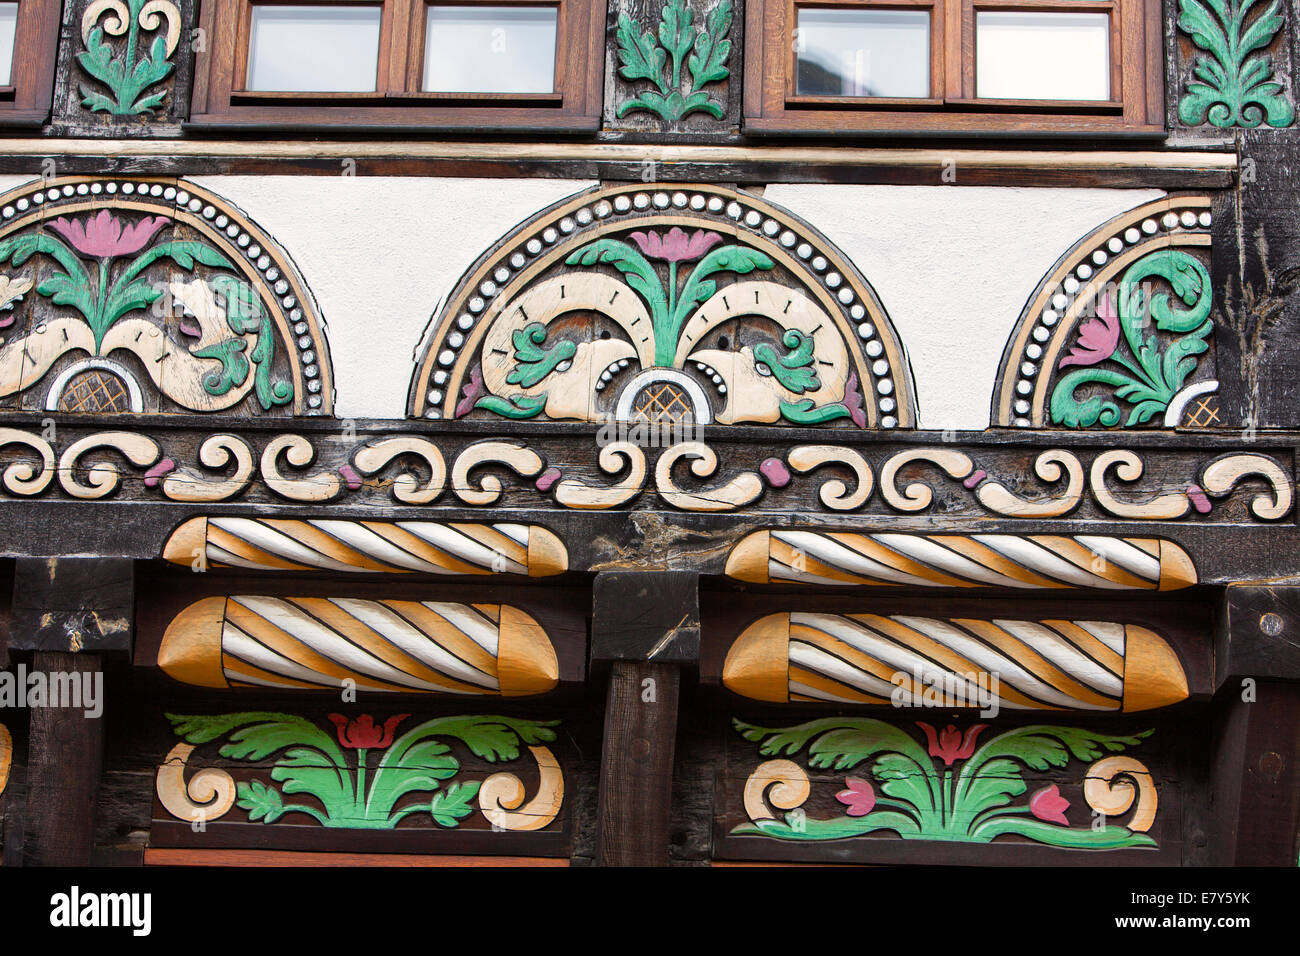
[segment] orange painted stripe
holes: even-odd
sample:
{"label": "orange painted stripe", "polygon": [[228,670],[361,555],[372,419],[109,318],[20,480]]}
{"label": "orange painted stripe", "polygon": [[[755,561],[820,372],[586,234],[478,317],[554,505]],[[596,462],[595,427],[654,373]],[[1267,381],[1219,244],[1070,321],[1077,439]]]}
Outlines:
{"label": "orange painted stripe", "polygon": [[[1118,710],[1119,701],[1100,694],[1092,688],[1081,683],[1060,669],[1023,642],[988,621],[967,619],[958,619],[953,622],[966,628],[1000,651],[1042,682],[1081,702]],[[1055,705],[1041,704],[1046,709],[1058,709]]]}
{"label": "orange painted stripe", "polygon": [[1050,535],[1032,536],[1031,540],[1049,549],[1065,560],[1087,572],[1133,589],[1156,589],[1158,582],[1136,576],[1111,561],[1105,560],[1105,572],[1095,570],[1094,565],[1099,555],[1070,538]]}
{"label": "orange painted stripe", "polygon": [[963,536],[951,535],[935,535],[934,540],[984,567],[1031,586],[1046,588],[1062,589],[1072,587],[1070,585],[1036,573],[1016,563],[988,546]]}
{"label": "orange painted stripe", "polygon": [[273,554],[255,546],[245,540],[230,533],[210,522],[208,526],[207,544],[217,547],[255,564],[283,570],[320,570],[316,566],[297,563]]}
{"label": "orange painted stripe", "polygon": [[428,542],[392,524],[363,521],[362,525],[402,550],[409,552],[415,557],[458,574],[477,575],[489,574],[489,570],[481,566],[463,561],[435,547]]}
{"label": "orange painted stripe", "polygon": [[1124,657],[1107,646],[1089,632],[1072,621],[1062,620],[1044,620],[1043,624],[1054,629],[1086,655],[1116,676],[1122,678],[1124,667]]}
{"label": "orange painted stripe", "polygon": [[397,601],[386,601],[382,604],[412,622],[416,627],[449,652],[475,669],[492,678],[498,678],[498,660],[480,645],[445,618],[419,602]]}
{"label": "orange painted stripe", "polygon": [[[888,583],[826,564],[806,552],[801,551],[785,542],[774,538],[770,540],[769,557],[784,565],[796,574],[808,574],[852,584],[873,585],[880,585]],[[796,559],[800,566],[795,568]]]}
{"label": "orange painted stripe", "polygon": [[459,532],[491,549],[499,552],[517,563],[526,567],[528,562],[527,547],[489,525],[476,523],[449,523],[449,527]]}
{"label": "orange painted stripe", "polygon": [[833,532],[827,536],[878,562],[943,586],[967,588],[983,586],[979,583],[953,576],[915,561],[861,534]]}
{"label": "orange painted stripe", "polygon": [[[840,698],[860,703],[889,705],[890,701],[867,693],[819,673],[792,665],[789,674],[789,681],[817,689]],[[802,696],[792,692],[790,697]],[[805,698],[813,701],[819,698]]]}
{"label": "orange painted stripe", "polygon": [[834,636],[812,627],[792,622],[790,626],[790,641],[798,640],[819,648],[843,660],[854,668],[877,677],[889,684],[895,671],[887,664],[857,649]]}
{"label": "orange painted stripe", "polygon": [[297,539],[306,546],[314,549],[346,565],[380,572],[389,572],[394,569],[392,565],[374,559],[353,548],[322,530],[304,521],[294,520],[268,519],[265,523]]}

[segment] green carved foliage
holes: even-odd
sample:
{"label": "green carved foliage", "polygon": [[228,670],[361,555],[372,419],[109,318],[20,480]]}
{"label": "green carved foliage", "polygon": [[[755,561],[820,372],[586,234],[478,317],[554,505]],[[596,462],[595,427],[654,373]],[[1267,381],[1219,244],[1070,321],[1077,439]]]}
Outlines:
{"label": "green carved foliage", "polygon": [[[85,50],[77,55],[76,60],[84,71],[109,90],[111,97],[85,84],[79,85],[83,106],[93,111],[125,116],[151,114],[160,106],[166,95],[166,90],[147,93],[148,89],[168,77],[175,66],[169,58],[165,31],[170,22],[167,15],[160,17],[157,12],[144,14],[145,0],[127,0],[125,49],[121,57],[115,56],[113,47],[106,42],[103,29],[97,25],[85,36]],[[140,34],[156,31],[151,42]],[[149,42],[147,53],[141,55],[140,47]],[[179,16],[173,7],[170,15]]]}
{"label": "green carved foliage", "polygon": [[[619,105],[615,114],[620,118],[633,111],[652,112],[668,123],[674,122],[693,112],[704,112],[720,120],[724,114],[723,104],[713,99],[703,87],[728,78],[731,43],[727,38],[733,18],[731,0],[722,0],[710,12],[698,30],[693,26],[694,15],[685,0],[665,0],[657,32],[644,31],[626,14],[621,15],[616,33],[621,76],[626,80],[647,80],[654,84],[654,89],[643,91]],[[684,84],[683,67],[690,77]]]}
{"label": "green carved foliage", "polygon": [[1188,126],[1207,122],[1222,128],[1237,126],[1253,128],[1264,122],[1273,127],[1291,126],[1295,112],[1282,84],[1274,78],[1274,65],[1269,54],[1256,52],[1267,47],[1284,24],[1280,0],[1274,0],[1252,17],[1250,12],[1261,0],[1179,0],[1180,17],[1177,24],[1207,55],[1197,57],[1188,87],[1179,105],[1179,119]]}

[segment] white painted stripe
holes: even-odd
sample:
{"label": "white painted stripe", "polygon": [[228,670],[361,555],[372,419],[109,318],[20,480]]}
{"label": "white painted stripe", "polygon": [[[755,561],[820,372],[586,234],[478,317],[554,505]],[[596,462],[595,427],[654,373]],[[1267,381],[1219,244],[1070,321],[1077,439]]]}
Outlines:
{"label": "white painted stripe", "polygon": [[1008,631],[1075,679],[1106,695],[1117,698],[1122,695],[1122,680],[1111,673],[1053,631],[1046,627],[1033,622],[996,620],[994,624]]}
{"label": "white painted stripe", "polygon": [[473,608],[464,604],[448,602],[427,602],[422,602],[425,607],[447,620],[464,633],[493,657],[498,655],[499,628]]}
{"label": "white painted stripe", "polygon": [[791,696],[796,694],[829,702],[844,703],[862,703],[853,699],[839,696],[819,689],[808,687],[798,682],[792,681],[788,685]]}
{"label": "white painted stripe", "polygon": [[981,534],[973,535],[974,539],[1033,571],[1082,588],[1115,589],[1125,589],[1125,586],[1084,570],[1045,547],[1022,537],[1009,535]]}
{"label": "white painted stripe", "polygon": [[240,596],[231,599],[251,610],[320,654],[351,670],[393,683],[425,690],[436,691],[442,688],[405,673],[357,646],[295,606],[279,599],[260,597]]}
{"label": "white painted stripe", "polygon": [[1125,653],[1125,625],[1113,622],[1076,621],[1073,622],[1090,633],[1110,649],[1122,657]]}
{"label": "white painted stripe", "polygon": [[285,534],[252,519],[240,518],[210,518],[210,522],[215,526],[265,551],[304,564],[324,569],[351,572],[357,570],[352,566],[335,560]]}
{"label": "white painted stripe", "polygon": [[1112,708],[1080,701],[1037,677],[1012,658],[974,638],[955,626],[940,620],[896,615],[893,619],[923,633],[977,664],[985,672],[997,675],[1000,683],[1005,683],[1020,692],[1048,704],[1076,709],[1108,710]]}
{"label": "white painted stripe", "polygon": [[789,646],[789,659],[791,663],[823,675],[875,696],[888,700],[897,686],[861,670],[818,647],[798,640],[791,640]]}
{"label": "white painted stripe", "polygon": [[498,551],[464,534],[446,526],[429,522],[397,522],[398,526],[436,547],[468,563],[476,564],[485,569],[494,569],[494,560],[499,567],[504,561],[504,569],[516,573],[525,572],[524,566]]}
{"label": "white painted stripe", "polygon": [[384,563],[414,571],[436,574],[447,574],[448,569],[428,562],[396,546],[380,535],[354,521],[331,519],[314,519],[310,523],[363,554]]}
{"label": "white painted stripe", "polygon": [[[265,571],[269,567],[265,564],[251,561],[227,551],[209,542],[206,546],[206,555],[209,562],[254,570]],[[304,567],[304,570],[309,570],[309,567]],[[353,571],[358,570],[353,567]]]}
{"label": "white painted stripe", "polygon": [[922,562],[954,575],[994,586],[1008,587],[1021,589],[1044,587],[1029,584],[985,566],[938,543],[916,536],[891,533],[883,533],[870,536],[887,546],[902,551]]}
{"label": "white painted stripe", "polygon": [[[499,686],[496,677],[487,675],[458,658],[436,642],[436,638],[427,635],[389,608],[377,602],[345,598],[330,598],[331,602],[369,627],[396,647],[432,669],[459,680],[496,690]],[[438,690],[441,685],[430,685]]]}
{"label": "white painted stripe", "polygon": [[253,666],[284,676],[328,687],[339,687],[339,681],[287,658],[258,641],[230,622],[224,622],[222,636],[222,650]]}
{"label": "white painted stripe", "polygon": [[491,525],[494,529],[505,535],[526,548],[528,546],[531,527],[531,525],[510,523],[499,523]]}
{"label": "white painted stripe", "polygon": [[871,578],[901,585],[929,585],[933,583],[880,563],[833,540],[814,533],[793,531],[772,533],[777,539],[812,556],[823,563]]}
{"label": "white painted stripe", "polygon": [[1158,582],[1160,577],[1160,564],[1159,559],[1120,539],[1110,536],[1076,535],[1074,539],[1081,544],[1132,574],[1150,581],[1154,584]]}

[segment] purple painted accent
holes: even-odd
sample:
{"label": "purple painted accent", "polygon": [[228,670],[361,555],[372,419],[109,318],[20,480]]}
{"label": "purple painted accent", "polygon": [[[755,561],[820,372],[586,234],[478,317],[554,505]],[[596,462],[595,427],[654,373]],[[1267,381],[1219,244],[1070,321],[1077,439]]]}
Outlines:
{"label": "purple painted accent", "polygon": [[759,469],[771,486],[779,488],[786,486],[791,480],[790,472],[782,461],[776,458],[767,458],[760,464]]}
{"label": "purple painted accent", "polygon": [[868,425],[864,408],[864,399],[858,387],[858,379],[855,370],[850,375],[846,385],[845,395],[843,403],[848,409],[852,419],[858,427],[864,428]]}
{"label": "purple painted accent", "polygon": [[1062,369],[1069,365],[1092,366],[1111,356],[1117,348],[1120,334],[1120,322],[1111,296],[1103,294],[1096,307],[1097,317],[1080,326],[1078,339],[1068,355],[1059,362],[1058,369]]}
{"label": "purple painted accent", "polygon": [[968,489],[973,489],[986,477],[987,473],[981,469],[976,469],[968,478],[964,480],[963,485]]}
{"label": "purple painted accent", "polygon": [[562,476],[562,471],[556,467],[550,467],[543,472],[535,481],[535,485],[541,492],[547,492]]}
{"label": "purple painted accent", "polygon": [[466,414],[474,407],[474,403],[483,390],[483,383],[479,367],[475,366],[471,372],[470,383],[462,387],[462,398],[455,408],[454,417],[459,418]]}
{"label": "purple painted accent", "polygon": [[1201,488],[1195,484],[1191,484],[1187,490],[1187,495],[1192,502],[1197,512],[1201,514],[1208,514],[1211,510],[1211,503]]}
{"label": "purple painted accent", "polygon": [[339,474],[344,478],[349,490],[355,491],[361,487],[363,482],[361,477],[350,463],[346,463],[338,468]]}
{"label": "purple painted accent", "polygon": [[679,227],[674,226],[664,236],[653,230],[630,233],[629,238],[646,257],[674,263],[693,261],[700,258],[712,247],[724,241],[721,235],[713,231],[697,230],[689,235]]}
{"label": "purple painted accent", "polygon": [[176,463],[171,458],[164,458],[153,466],[146,472],[144,480],[145,486],[151,488],[157,486],[161,478],[168,473],[176,469]]}

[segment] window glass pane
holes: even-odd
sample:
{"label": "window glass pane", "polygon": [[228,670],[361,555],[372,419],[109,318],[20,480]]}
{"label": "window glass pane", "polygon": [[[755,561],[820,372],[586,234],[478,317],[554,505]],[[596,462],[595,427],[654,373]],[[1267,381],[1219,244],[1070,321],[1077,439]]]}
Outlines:
{"label": "window glass pane", "polygon": [[807,95],[836,95],[870,97],[926,97],[930,95],[930,14],[926,11],[800,8],[798,12],[795,46],[797,61],[796,93]]}
{"label": "window glass pane", "polygon": [[18,4],[13,2],[0,3],[0,86],[9,86],[12,81],[12,64],[18,8]]}
{"label": "window glass pane", "polygon": [[1104,13],[1068,13],[978,12],[976,28],[976,95],[983,98],[1070,100],[1109,100],[1109,55],[1110,39],[1109,16]]}
{"label": "window glass pane", "polygon": [[253,8],[252,15],[247,88],[254,91],[299,92],[367,92],[376,91],[380,27],[382,10],[377,6],[280,6],[260,5]]}
{"label": "window glass pane", "polygon": [[423,89],[432,92],[474,92],[549,93],[554,91],[557,7],[429,6],[427,18]]}

